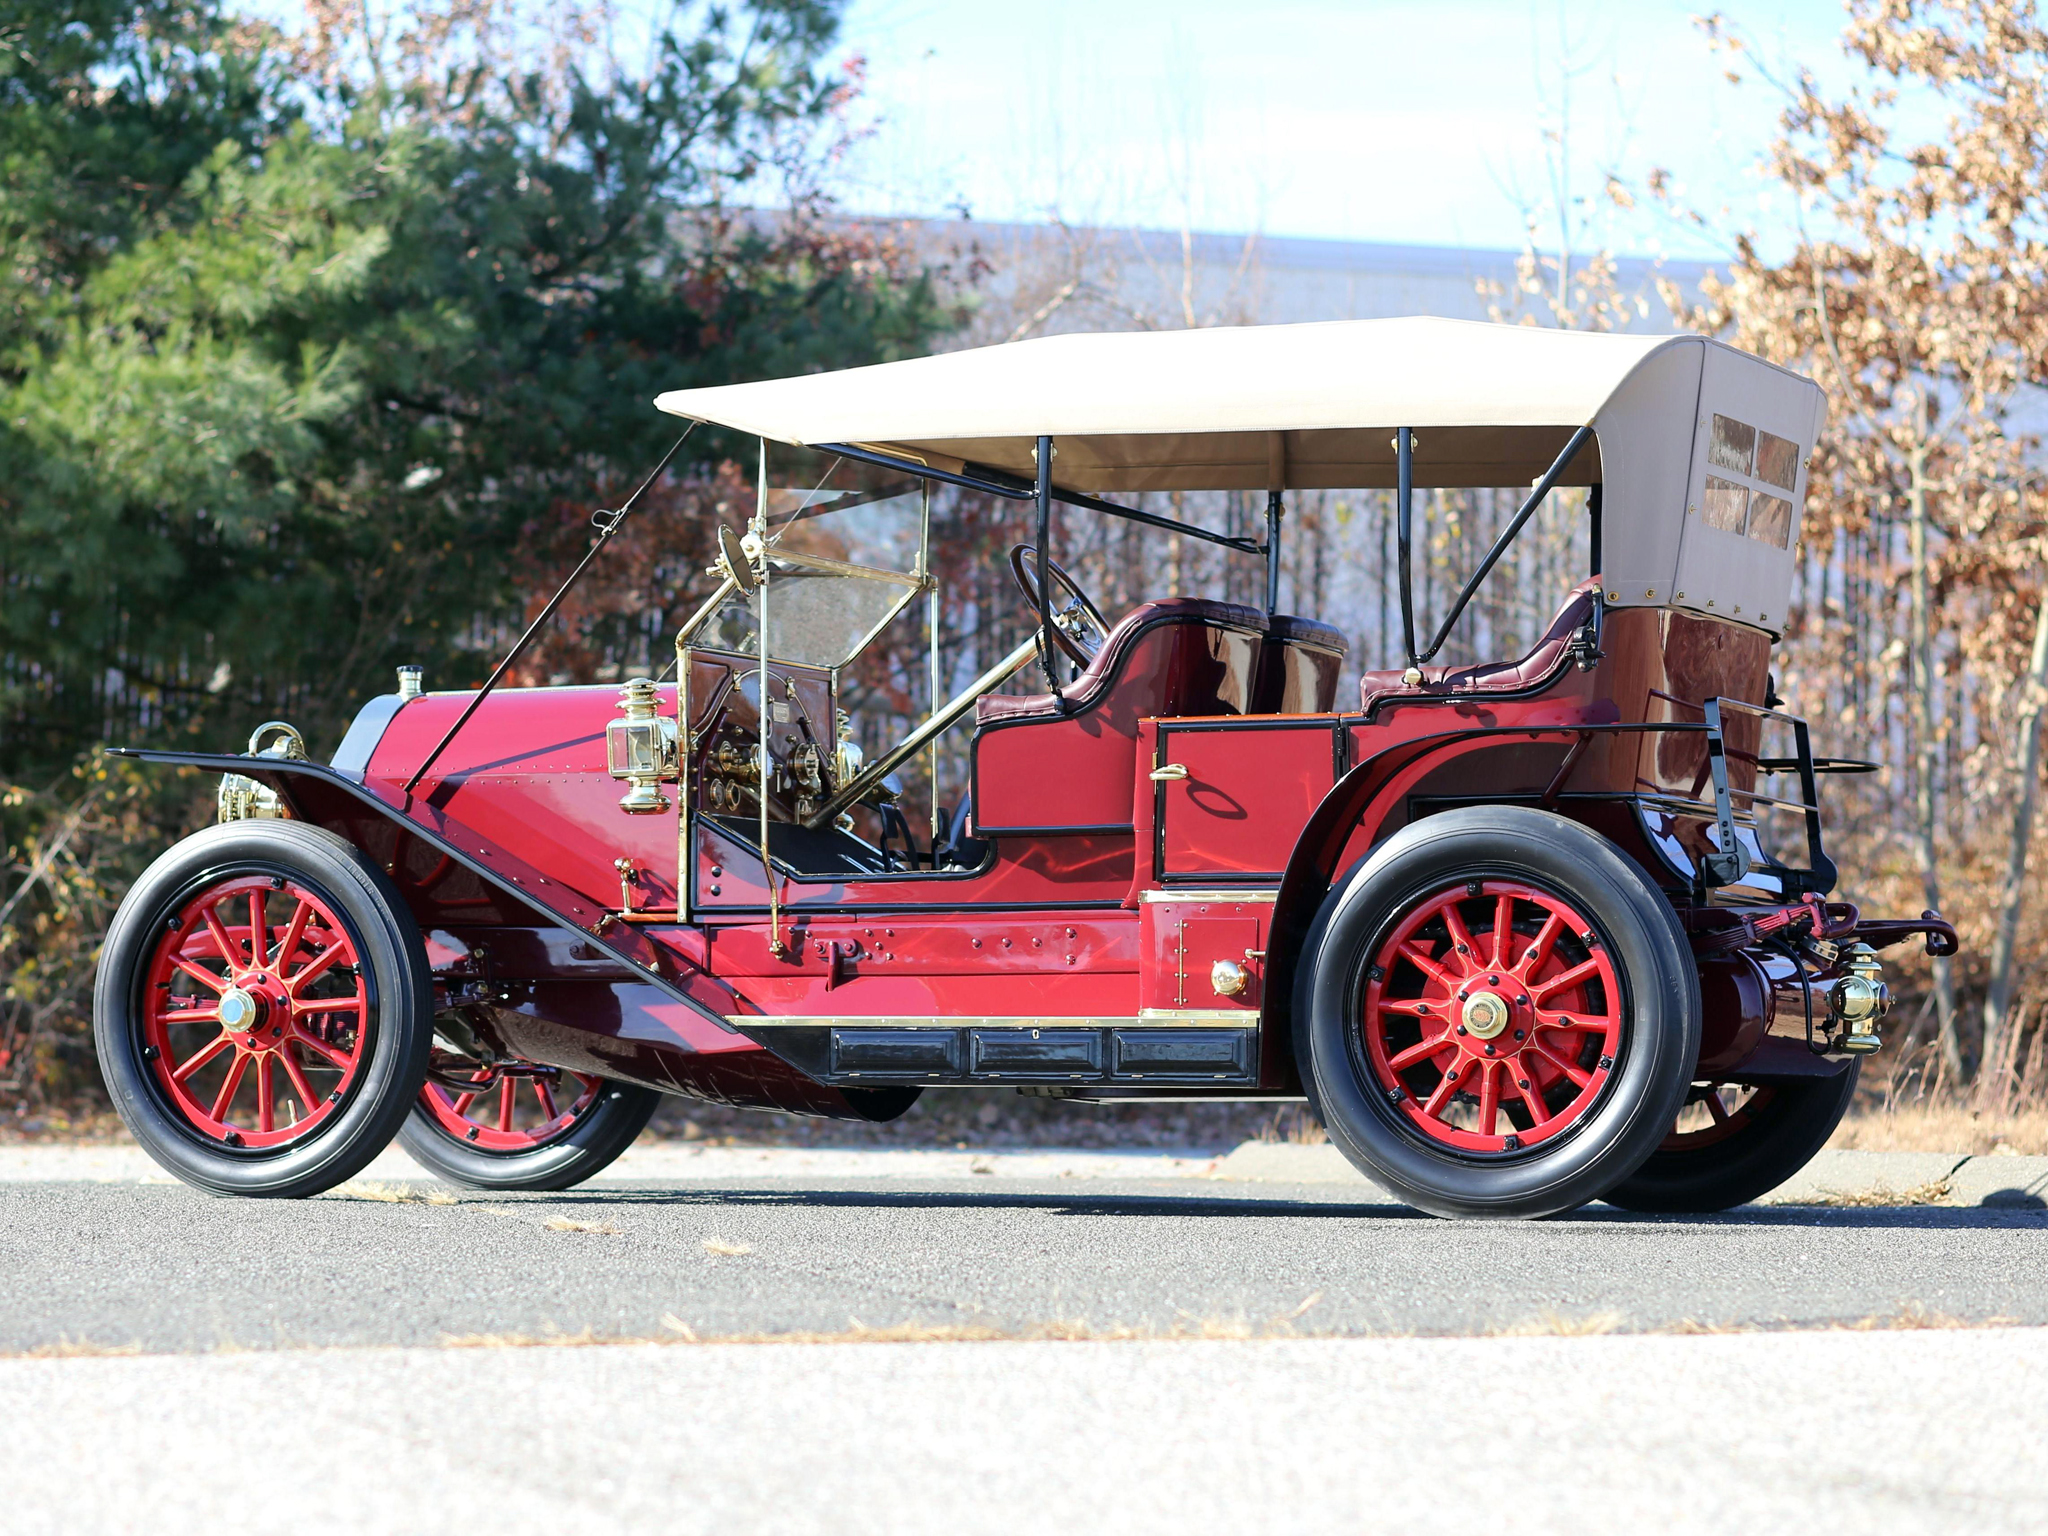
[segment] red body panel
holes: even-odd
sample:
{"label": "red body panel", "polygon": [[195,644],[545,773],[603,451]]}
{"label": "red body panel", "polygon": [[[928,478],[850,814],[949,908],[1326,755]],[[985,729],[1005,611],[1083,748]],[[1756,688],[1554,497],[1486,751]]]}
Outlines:
{"label": "red body panel", "polygon": [[[1128,671],[1071,717],[1010,700],[977,732],[974,822],[993,850],[976,870],[779,875],[775,921],[751,817],[690,815],[683,889],[681,811],[628,816],[605,763],[604,729],[618,698],[614,688],[503,690],[487,699],[412,798],[401,786],[468,700],[463,694],[426,695],[399,708],[365,767],[363,790],[423,834],[414,844],[373,814],[307,807],[385,860],[436,937],[437,961],[454,998],[482,1009],[506,1047],[547,1061],[709,1096],[826,1113],[861,1113],[854,1084],[877,1076],[846,1024],[969,1021],[979,1033],[902,1077],[986,1081],[973,1063],[1044,1061],[1050,1077],[1111,1076],[1238,1092],[1293,1087],[1284,1028],[1293,948],[1335,873],[1413,817],[1459,801],[1523,798],[1581,816],[1653,870],[1661,858],[1627,796],[1654,795],[1673,843],[1700,848],[1711,813],[1701,736],[1605,730],[1632,722],[1697,722],[1713,696],[1762,702],[1769,639],[1735,625],[1669,612],[1626,610],[1609,615],[1602,658],[1590,670],[1562,663],[1519,692],[1460,691],[1454,681],[1336,714],[1245,716],[1234,713],[1261,675],[1258,646],[1234,630],[1209,639],[1185,622],[1141,634],[1129,647]],[[1752,985],[1730,983],[1734,1021],[1709,1040],[1730,1061],[1759,1046]],[[693,721],[736,690],[731,667],[708,663],[690,671]],[[806,718],[828,706],[808,675],[787,685]],[[630,921],[621,921],[620,859],[631,862]],[[673,716],[677,690],[659,689],[659,711]],[[1193,715],[1155,714],[1162,701],[1194,707]],[[1137,1026],[1163,1021],[1189,1028],[1148,1035]]]}

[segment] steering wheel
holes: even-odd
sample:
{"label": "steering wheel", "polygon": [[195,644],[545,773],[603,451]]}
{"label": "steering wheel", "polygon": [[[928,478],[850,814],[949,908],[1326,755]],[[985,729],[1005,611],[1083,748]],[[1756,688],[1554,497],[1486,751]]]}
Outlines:
{"label": "steering wheel", "polygon": [[[1064,591],[1065,603],[1055,602],[1051,612],[1053,641],[1076,666],[1086,667],[1102,647],[1110,628],[1101,612],[1069,573],[1048,556],[1046,562],[1048,577],[1057,592]],[[1041,606],[1036,577],[1037,550],[1032,544],[1018,544],[1010,550],[1009,561],[1013,576],[1035,620]]]}

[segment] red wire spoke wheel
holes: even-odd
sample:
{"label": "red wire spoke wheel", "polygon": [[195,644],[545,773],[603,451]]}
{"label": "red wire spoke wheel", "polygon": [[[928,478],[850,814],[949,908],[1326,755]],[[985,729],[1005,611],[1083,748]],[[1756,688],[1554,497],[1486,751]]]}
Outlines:
{"label": "red wire spoke wheel", "polygon": [[1579,1122],[1599,1099],[1622,1046],[1621,989],[1611,957],[1599,942],[1591,918],[1558,896],[1517,881],[1475,879],[1455,883],[1416,902],[1376,951],[1363,1001],[1361,1037],[1375,1080],[1414,1132],[1442,1146],[1475,1153],[1515,1153],[1563,1133]]}
{"label": "red wire spoke wheel", "polygon": [[448,1039],[465,1043],[465,1050],[435,1049],[430,1075],[399,1137],[410,1157],[449,1182],[491,1190],[557,1190],[571,1187],[606,1168],[637,1139],[660,1102],[660,1094],[648,1088],[505,1056],[477,1044],[477,1031],[457,1014],[446,1020]]}
{"label": "red wire spoke wheel", "polygon": [[472,1086],[459,1090],[430,1078],[420,1100],[437,1125],[453,1138],[487,1152],[525,1152],[549,1145],[577,1122],[598,1100],[605,1086],[603,1078],[518,1063],[512,1072],[480,1067],[461,1072]]}
{"label": "red wire spoke wheel", "polygon": [[369,997],[357,945],[333,908],[306,886],[283,875],[242,874],[199,887],[173,912],[157,940],[144,990],[144,1054],[163,1093],[193,1129],[230,1147],[264,1149],[285,1146],[317,1133],[354,1086],[361,1066]]}
{"label": "red wire spoke wheel", "polygon": [[1742,1134],[1766,1111],[1776,1091],[1772,1086],[1708,1082],[1694,1085],[1672,1131],[1660,1145],[1660,1152],[1699,1151]]}
{"label": "red wire spoke wheel", "polygon": [[390,1143],[421,1091],[431,1043],[432,983],[420,934],[390,878],[360,851],[328,831],[293,821],[263,819],[208,827],[165,852],[130,889],[108,930],[95,990],[94,1033],[101,1067],[116,1109],[143,1148],[179,1178],[214,1193],[293,1197],[317,1193],[353,1176]]}
{"label": "red wire spoke wheel", "polygon": [[1375,1182],[1422,1210],[1445,1216],[1528,1219],[1568,1211],[1613,1190],[1653,1153],[1674,1124],[1699,1053],[1700,997],[1696,965],[1669,898],[1611,843],[1579,822],[1529,807],[1489,805],[1439,811],[1400,828],[1331,888],[1295,960],[1292,1015],[1296,1061],[1312,1107],[1341,1151]]}

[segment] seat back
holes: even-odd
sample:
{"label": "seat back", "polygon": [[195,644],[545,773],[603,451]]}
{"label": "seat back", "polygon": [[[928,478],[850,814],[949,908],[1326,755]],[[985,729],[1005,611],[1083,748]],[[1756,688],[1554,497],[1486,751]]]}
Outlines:
{"label": "seat back", "polygon": [[1572,637],[1594,617],[1599,581],[1591,578],[1574,587],[1535,646],[1520,659],[1508,662],[1490,662],[1461,667],[1434,666],[1423,668],[1420,684],[1407,685],[1402,668],[1368,671],[1361,676],[1361,705],[1368,711],[1386,700],[1465,696],[1472,693],[1518,693],[1536,689],[1564,665]]}
{"label": "seat back", "polygon": [[1200,599],[1174,599],[1140,605],[1115,626],[1088,667],[1057,702],[1052,695],[985,697],[978,702],[972,785],[975,834],[1130,829],[1137,725],[1146,718],[1230,715],[1252,713],[1267,621],[1257,610]]}
{"label": "seat back", "polygon": [[1320,621],[1292,615],[1270,616],[1250,714],[1319,714],[1332,712],[1348,643],[1341,630]]}

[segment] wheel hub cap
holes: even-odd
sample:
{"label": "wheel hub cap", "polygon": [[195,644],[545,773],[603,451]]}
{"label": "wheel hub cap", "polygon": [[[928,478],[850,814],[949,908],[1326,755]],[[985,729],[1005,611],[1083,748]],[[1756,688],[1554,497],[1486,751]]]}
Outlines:
{"label": "wheel hub cap", "polygon": [[260,1025],[264,1012],[262,1001],[255,995],[239,986],[231,986],[222,994],[218,1007],[220,1022],[230,1032],[250,1030]]}
{"label": "wheel hub cap", "polygon": [[1509,1006],[1503,999],[1489,992],[1482,992],[1469,997],[1463,1005],[1462,1022],[1468,1034],[1481,1040],[1488,1040],[1498,1037],[1507,1027],[1510,1016]]}

